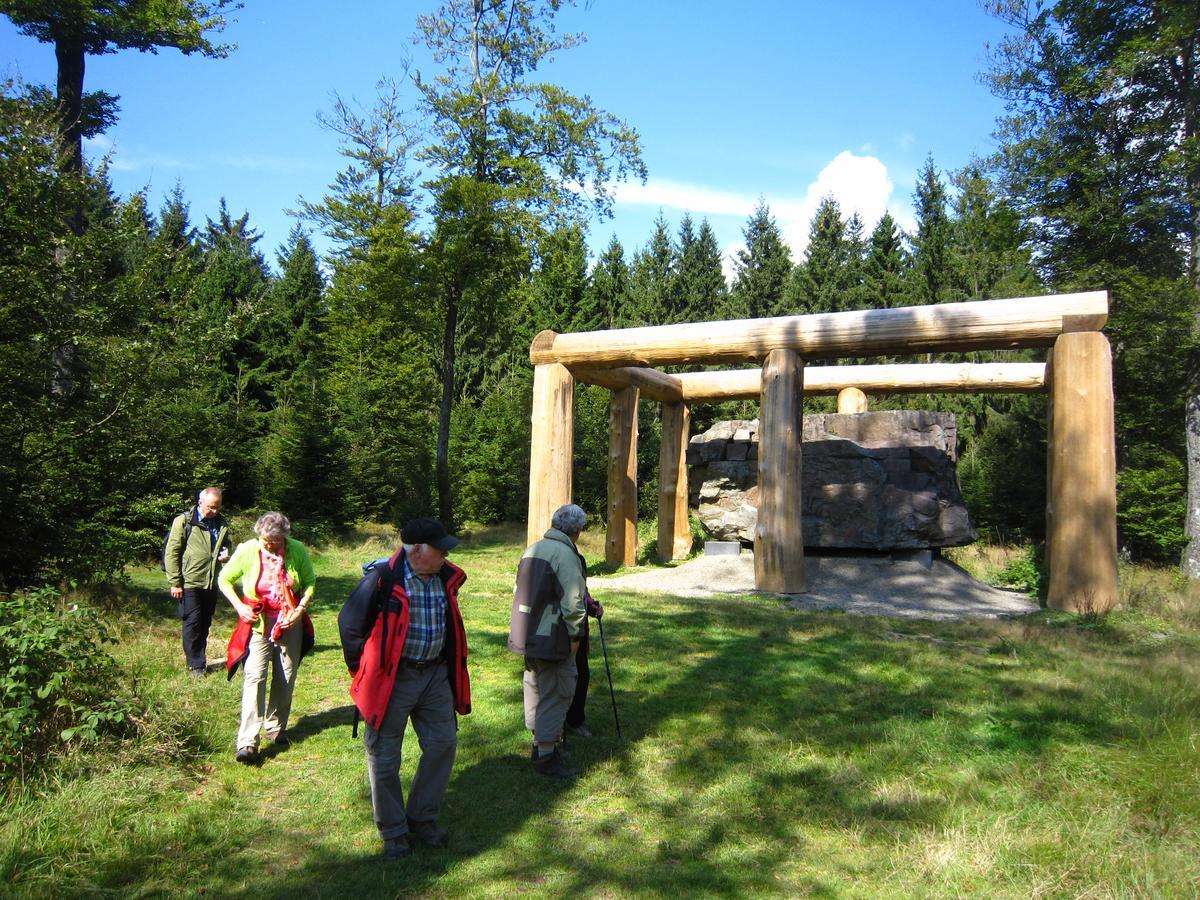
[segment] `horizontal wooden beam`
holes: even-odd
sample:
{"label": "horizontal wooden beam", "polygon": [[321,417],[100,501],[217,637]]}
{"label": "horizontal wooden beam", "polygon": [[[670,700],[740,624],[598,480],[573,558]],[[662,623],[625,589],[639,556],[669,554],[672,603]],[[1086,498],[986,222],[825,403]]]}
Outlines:
{"label": "horizontal wooden beam", "polygon": [[[1045,365],[1041,363],[947,363],[943,364],[912,364],[821,366],[805,367],[804,390],[806,395],[834,395],[846,388],[857,388],[865,392],[902,393],[1045,392]],[[672,377],[680,384],[684,402],[757,399],[761,390],[761,369],[734,371],[710,371],[678,374]]]}
{"label": "horizontal wooden beam", "polygon": [[597,385],[616,391],[635,386],[646,399],[669,403],[681,402],[683,398],[682,387],[676,377],[654,369],[637,367],[621,367],[609,369],[574,366],[571,371],[577,382]]}
{"label": "horizontal wooden beam", "polygon": [[774,349],[796,350],[805,361],[812,359],[1048,346],[1062,333],[1100,330],[1107,320],[1108,292],[1094,292],[885,309],[672,325],[562,334],[544,330],[531,344],[530,357],[532,364],[558,363],[595,368],[761,361]]}

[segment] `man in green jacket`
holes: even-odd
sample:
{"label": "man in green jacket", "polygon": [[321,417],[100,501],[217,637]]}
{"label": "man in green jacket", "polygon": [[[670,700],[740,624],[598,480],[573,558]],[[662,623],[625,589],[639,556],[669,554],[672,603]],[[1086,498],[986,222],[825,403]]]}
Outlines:
{"label": "man in green jacket", "polygon": [[509,649],[525,656],[525,670],[523,674],[525,723],[534,734],[533,768],[539,773],[554,778],[570,778],[575,775],[565,764],[557,745],[561,738],[566,713],[573,700],[577,678],[576,657],[586,615],[586,565],[575,545],[586,523],[586,514],[578,505],[570,504],[561,507],[552,515],[551,528],[523,554],[518,567],[510,624]]}
{"label": "man in green jacket", "polygon": [[164,565],[172,597],[178,601],[182,626],[182,643],[188,670],[193,678],[203,678],[207,673],[207,639],[217,601],[216,579],[219,564],[228,559],[232,544],[226,520],[220,515],[222,492],[219,487],[207,487],[199,493],[197,506],[179,515],[173,520],[164,551]]}

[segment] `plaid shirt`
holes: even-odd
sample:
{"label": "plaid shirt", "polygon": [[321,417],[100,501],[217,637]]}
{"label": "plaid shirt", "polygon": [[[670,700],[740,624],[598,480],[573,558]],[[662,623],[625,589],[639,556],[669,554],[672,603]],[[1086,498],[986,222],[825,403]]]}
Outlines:
{"label": "plaid shirt", "polygon": [[440,575],[430,576],[427,581],[416,575],[405,556],[403,563],[403,573],[405,588],[409,598],[409,624],[402,651],[402,658],[412,661],[427,661],[437,659],[442,652],[445,635],[446,596],[444,586]]}

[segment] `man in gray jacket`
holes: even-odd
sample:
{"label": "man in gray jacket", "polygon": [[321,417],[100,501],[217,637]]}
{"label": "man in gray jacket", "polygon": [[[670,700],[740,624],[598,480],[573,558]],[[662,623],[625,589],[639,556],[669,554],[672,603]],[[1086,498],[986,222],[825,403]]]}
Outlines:
{"label": "man in gray jacket", "polygon": [[218,564],[228,559],[232,544],[226,520],[220,515],[222,492],[219,487],[208,487],[199,492],[197,506],[174,518],[165,546],[163,563],[172,596],[180,605],[183,649],[190,676],[200,679],[207,674],[207,640],[217,601],[216,581]]}
{"label": "man in gray jacket", "polygon": [[561,507],[553,514],[550,531],[526,550],[519,563],[510,624],[509,649],[524,655],[525,667],[523,676],[525,724],[534,734],[533,766],[537,772],[550,777],[571,778],[575,774],[566,766],[557,745],[561,738],[565,716],[574,696],[577,677],[575,658],[586,614],[586,565],[575,545],[586,523],[586,514],[580,507],[570,504]]}

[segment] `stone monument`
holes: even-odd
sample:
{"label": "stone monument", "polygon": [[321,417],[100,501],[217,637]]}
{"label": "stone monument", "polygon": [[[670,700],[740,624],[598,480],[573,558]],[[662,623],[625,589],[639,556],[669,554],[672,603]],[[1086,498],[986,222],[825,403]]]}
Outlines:
{"label": "stone monument", "polygon": [[[802,530],[805,547],[886,551],[927,549],[968,544],[978,539],[956,480],[956,422],[954,414],[905,410],[850,414],[817,414],[804,416],[802,460]],[[713,539],[752,545],[757,517],[758,422],[754,419],[719,422],[706,432],[691,438],[688,449],[690,504]]]}

